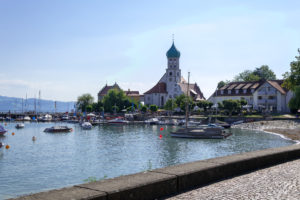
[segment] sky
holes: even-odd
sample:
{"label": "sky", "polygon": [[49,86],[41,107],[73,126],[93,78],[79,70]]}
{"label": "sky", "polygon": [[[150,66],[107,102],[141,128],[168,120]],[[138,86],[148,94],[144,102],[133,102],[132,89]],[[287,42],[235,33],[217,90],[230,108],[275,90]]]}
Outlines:
{"label": "sky", "polygon": [[0,0],[0,95],[14,97],[38,97],[38,92],[41,91],[41,99],[64,101],[76,101],[77,97],[85,93],[90,93],[96,100],[98,91],[106,84],[111,85],[117,82],[123,90],[138,90],[141,94],[152,88],[159,80],[165,72],[167,65],[166,51],[171,47],[173,33],[176,48],[181,52],[180,65],[182,75],[186,80],[189,71],[191,83],[196,81],[207,99],[216,88],[218,82],[222,80],[231,80],[239,73],[245,70],[252,70],[263,65],[268,65],[280,79],[283,73],[290,70],[289,62],[294,61],[300,47],[300,1],[256,0],[247,1],[233,0],[222,1],[182,0],[166,0],[162,1],[130,0],[125,1],[117,0],[108,1],[96,0]]}

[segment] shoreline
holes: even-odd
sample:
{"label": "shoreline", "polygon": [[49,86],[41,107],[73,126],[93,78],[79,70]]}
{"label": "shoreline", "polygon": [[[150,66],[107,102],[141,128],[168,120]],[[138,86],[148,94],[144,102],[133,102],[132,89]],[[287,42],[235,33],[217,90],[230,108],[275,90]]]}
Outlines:
{"label": "shoreline", "polygon": [[237,128],[251,130],[263,131],[264,132],[280,136],[284,139],[295,141],[298,145],[300,142],[300,123],[295,122],[291,120],[285,121],[279,120],[276,120],[272,121],[265,121],[253,122],[245,123],[233,126],[233,128]]}

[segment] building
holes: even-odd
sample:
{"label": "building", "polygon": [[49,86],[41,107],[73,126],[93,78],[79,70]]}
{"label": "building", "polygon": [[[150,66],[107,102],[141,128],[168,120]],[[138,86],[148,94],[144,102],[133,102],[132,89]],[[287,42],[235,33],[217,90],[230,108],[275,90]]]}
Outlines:
{"label": "building", "polygon": [[129,97],[129,98],[133,100],[138,101],[138,102],[143,100],[144,95],[140,95],[139,92],[140,91],[133,91],[129,89],[126,91],[122,90],[120,86],[116,83],[115,84],[110,86],[106,84],[99,92],[98,95],[98,101],[101,101],[106,94],[107,94],[109,90],[114,89],[121,91],[121,90],[124,91],[125,95]]}
{"label": "building", "polygon": [[169,99],[175,98],[182,94],[188,94],[195,100],[205,100],[204,96],[199,87],[196,83],[190,84],[188,85],[187,81],[181,76],[180,62],[180,52],[176,48],[173,41],[171,48],[166,52],[167,60],[167,67],[166,71],[156,85],[146,92],[144,94],[144,101],[146,105],[154,104],[160,107],[164,106],[165,102]]}
{"label": "building", "polygon": [[243,99],[247,101],[248,105],[257,110],[266,110],[276,112],[289,112],[288,103],[292,97],[293,93],[285,88],[282,87],[283,80],[260,80],[262,81],[244,82],[232,82],[215,91],[212,95],[208,100],[216,104],[225,100],[232,99],[236,99],[240,100]]}

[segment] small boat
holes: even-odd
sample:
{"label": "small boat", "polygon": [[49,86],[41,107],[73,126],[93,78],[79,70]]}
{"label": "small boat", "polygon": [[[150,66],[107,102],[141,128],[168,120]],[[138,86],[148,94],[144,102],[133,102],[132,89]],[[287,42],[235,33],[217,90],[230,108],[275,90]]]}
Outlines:
{"label": "small boat", "polygon": [[244,123],[244,121],[242,120],[238,121],[236,121],[232,123],[232,125],[236,125]]}
{"label": "small boat", "polygon": [[31,118],[29,116],[25,116],[23,119],[23,121],[31,121]]}
{"label": "small boat", "polygon": [[230,132],[226,132],[222,126],[222,128],[218,127],[212,127],[206,126],[208,127],[190,128],[181,128],[174,132],[169,133],[172,137],[187,138],[207,139],[224,139],[231,135],[231,133]]}
{"label": "small boat", "polygon": [[116,119],[108,120],[107,123],[110,124],[127,124],[130,122],[121,118],[114,118]]}
{"label": "small boat", "polygon": [[69,132],[73,131],[73,129],[66,126],[54,126],[50,128],[46,128],[44,131],[44,132],[55,133],[65,132]]}
{"label": "small boat", "polygon": [[7,131],[4,127],[0,125],[0,136],[3,136]]}
{"label": "small boat", "polygon": [[20,129],[25,127],[26,126],[22,123],[18,123],[15,127],[15,128]]}
{"label": "small boat", "polygon": [[81,124],[82,129],[88,130],[92,129],[92,124],[89,122],[85,122]]}
{"label": "small boat", "polygon": [[146,124],[155,125],[159,124],[159,120],[156,118],[152,118],[145,121]]}
{"label": "small boat", "polygon": [[52,116],[48,114],[46,114],[46,115],[42,117],[41,121],[45,122],[49,122],[52,121]]}

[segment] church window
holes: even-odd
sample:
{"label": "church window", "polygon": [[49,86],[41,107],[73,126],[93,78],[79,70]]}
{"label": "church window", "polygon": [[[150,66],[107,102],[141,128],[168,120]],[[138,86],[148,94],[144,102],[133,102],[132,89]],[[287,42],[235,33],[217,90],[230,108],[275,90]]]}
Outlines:
{"label": "church window", "polygon": [[172,72],[169,72],[169,75],[172,76]]}
{"label": "church window", "polygon": [[170,83],[172,80],[172,78],[169,78]]}

